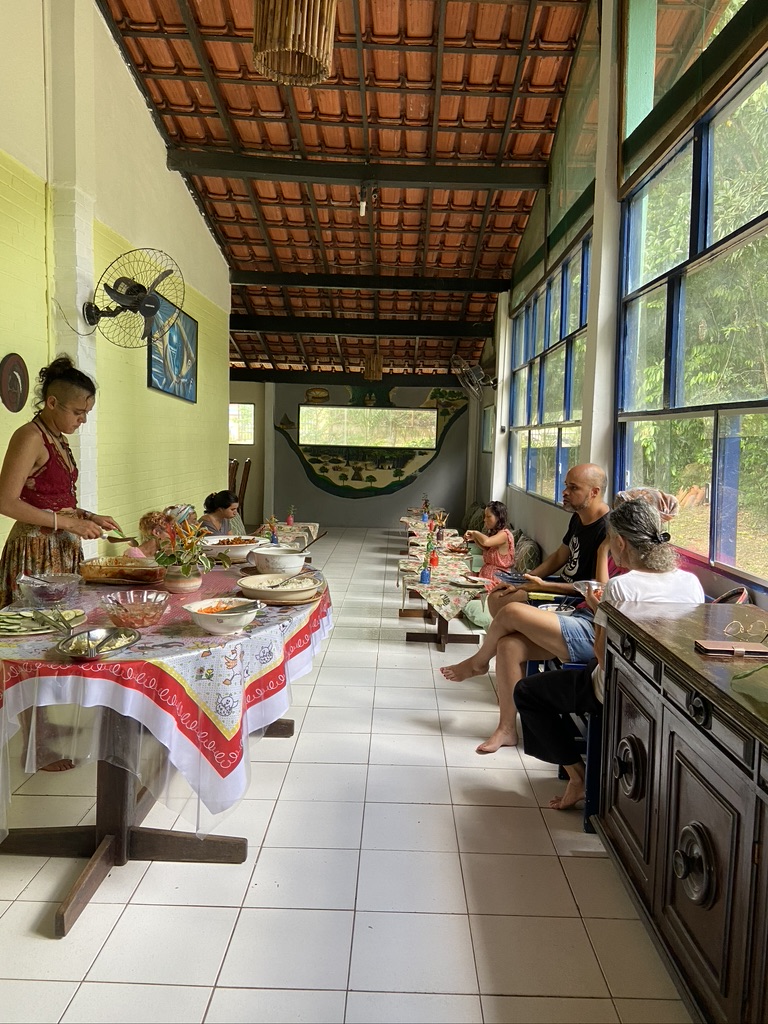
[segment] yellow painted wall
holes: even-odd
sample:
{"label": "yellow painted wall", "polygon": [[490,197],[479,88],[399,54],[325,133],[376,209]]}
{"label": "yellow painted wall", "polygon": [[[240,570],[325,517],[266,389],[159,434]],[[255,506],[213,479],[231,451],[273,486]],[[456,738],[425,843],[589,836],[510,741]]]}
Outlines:
{"label": "yellow painted wall", "polygon": [[[5,451],[12,433],[31,418],[33,411],[34,378],[41,367],[50,362],[46,291],[46,182],[0,150],[0,311],[0,359],[12,351],[23,356],[28,367],[30,379],[30,396],[23,412],[13,414],[0,403],[0,457]],[[11,521],[0,518],[0,546],[4,543],[11,526]]]}
{"label": "yellow painted wall", "polygon": [[[183,309],[198,322],[198,393],[196,405],[147,388],[147,348],[130,350],[118,348],[99,335],[97,353],[97,374],[99,389],[97,412],[99,512],[114,516],[128,534],[134,532],[142,513],[176,502],[191,502],[201,511],[204,496],[227,485],[228,421],[228,311],[217,306],[188,286]],[[97,221],[94,225],[94,259],[96,267],[105,268],[119,255],[135,246]]]}

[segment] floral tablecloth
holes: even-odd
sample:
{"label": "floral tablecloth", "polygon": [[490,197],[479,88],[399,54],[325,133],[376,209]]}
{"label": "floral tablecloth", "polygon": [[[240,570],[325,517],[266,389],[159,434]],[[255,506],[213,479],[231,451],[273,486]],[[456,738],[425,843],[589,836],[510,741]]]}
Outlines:
{"label": "floral tablecloth", "polygon": [[[277,531],[278,539],[283,543],[290,544],[300,542],[303,544],[307,544],[312,540],[316,539],[319,533],[319,523],[300,523],[296,522],[290,526],[284,523],[277,523]],[[268,524],[264,524],[259,528],[258,535],[269,537],[271,532],[270,528]]]}
{"label": "floral tablecloth", "polygon": [[[110,709],[141,724],[163,747],[173,767],[185,778],[210,818],[232,807],[245,793],[249,780],[248,736],[280,718],[290,706],[289,682],[311,670],[312,655],[332,627],[330,594],[325,586],[318,600],[302,606],[270,606],[240,633],[226,636],[210,636],[192,622],[182,605],[194,600],[236,593],[237,570],[216,570],[205,575],[202,590],[192,595],[172,595],[169,610],[158,625],[141,630],[141,639],[131,648],[103,662],[73,663],[55,650],[57,637],[51,635],[5,638],[0,643],[0,749],[19,729],[19,714],[29,708],[56,708],[49,714],[62,724],[64,707],[70,708],[69,720],[56,729],[45,753],[77,761],[104,756],[105,737],[98,735],[100,715],[86,714],[83,709]],[[91,585],[76,603],[88,612],[88,625],[109,624],[98,600],[109,589]],[[38,744],[34,737],[27,745],[25,768],[29,773],[38,769]],[[199,832],[206,832],[200,807],[194,813]],[[141,777],[140,750],[135,764],[123,765]],[[4,801],[0,798],[0,837]]]}

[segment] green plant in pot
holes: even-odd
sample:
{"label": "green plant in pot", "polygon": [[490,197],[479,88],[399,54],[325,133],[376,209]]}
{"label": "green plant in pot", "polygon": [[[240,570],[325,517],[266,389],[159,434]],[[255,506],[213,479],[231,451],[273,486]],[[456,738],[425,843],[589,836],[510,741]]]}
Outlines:
{"label": "green plant in pot", "polygon": [[215,563],[226,567],[230,566],[230,558],[224,553],[213,553],[204,541],[211,534],[205,527],[197,523],[193,525],[185,521],[171,523],[166,530],[168,539],[163,541],[155,558],[158,564],[166,568],[165,586],[171,593],[186,593],[196,590],[201,586],[203,573],[210,571]]}

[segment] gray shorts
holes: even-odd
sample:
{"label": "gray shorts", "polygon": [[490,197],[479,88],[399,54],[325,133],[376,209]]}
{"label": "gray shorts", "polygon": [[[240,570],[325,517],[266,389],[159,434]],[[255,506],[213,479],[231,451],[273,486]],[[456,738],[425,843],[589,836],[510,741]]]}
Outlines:
{"label": "gray shorts", "polygon": [[562,636],[569,654],[569,662],[579,664],[585,664],[594,658],[594,647],[595,627],[592,613],[587,609],[577,609],[570,615],[558,615]]}

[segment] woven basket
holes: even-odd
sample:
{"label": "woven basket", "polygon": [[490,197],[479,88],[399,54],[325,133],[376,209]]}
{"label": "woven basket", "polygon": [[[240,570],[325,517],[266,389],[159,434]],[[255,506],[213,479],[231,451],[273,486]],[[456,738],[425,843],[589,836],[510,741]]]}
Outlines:
{"label": "woven basket", "polygon": [[257,70],[269,80],[288,85],[311,86],[326,80],[330,75],[332,62],[337,0],[254,0],[254,64]]}

